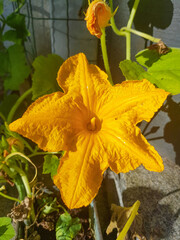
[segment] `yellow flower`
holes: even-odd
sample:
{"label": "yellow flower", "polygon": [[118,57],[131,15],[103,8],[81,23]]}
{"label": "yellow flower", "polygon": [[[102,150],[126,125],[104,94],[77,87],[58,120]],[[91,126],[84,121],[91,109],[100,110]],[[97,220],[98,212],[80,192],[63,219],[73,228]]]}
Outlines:
{"label": "yellow flower", "polygon": [[93,1],[92,1],[88,8],[85,19],[86,21],[87,27],[89,31],[92,35],[94,35],[99,38],[101,38],[102,32],[101,33],[101,28],[103,28],[109,25],[109,21],[111,17],[112,16],[110,7],[104,2],[106,1],[99,0],[95,0]]}
{"label": "yellow flower", "polygon": [[134,169],[143,164],[146,169],[159,172],[163,170],[163,163],[161,158],[154,148],[147,141],[142,135],[140,129],[135,125],[143,120],[149,121],[167,97],[168,93],[163,90],[156,88],[146,80],[138,81],[125,81],[121,84],[113,86],[108,82],[106,74],[95,65],[88,64],[87,60],[84,54],[80,53],[66,60],[59,70],[57,80],[64,93],[58,92],[43,96],[34,102],[27,110],[22,117],[10,124],[10,129],[19,133],[35,142],[45,151],[55,151],[66,150],[65,154],[60,161],[57,175],[54,178],[54,182],[60,190],[62,199],[69,208],[77,208],[88,205],[96,195],[101,184],[104,171],[109,167],[116,173],[123,172],[127,172]]}

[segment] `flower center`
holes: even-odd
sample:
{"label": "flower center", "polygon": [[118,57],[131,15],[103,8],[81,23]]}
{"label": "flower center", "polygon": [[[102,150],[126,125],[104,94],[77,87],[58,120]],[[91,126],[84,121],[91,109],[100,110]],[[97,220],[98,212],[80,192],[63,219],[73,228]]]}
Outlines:
{"label": "flower center", "polygon": [[95,117],[94,117],[92,118],[91,118],[90,122],[87,123],[87,129],[90,131],[96,131],[97,129],[97,120],[99,120]]}

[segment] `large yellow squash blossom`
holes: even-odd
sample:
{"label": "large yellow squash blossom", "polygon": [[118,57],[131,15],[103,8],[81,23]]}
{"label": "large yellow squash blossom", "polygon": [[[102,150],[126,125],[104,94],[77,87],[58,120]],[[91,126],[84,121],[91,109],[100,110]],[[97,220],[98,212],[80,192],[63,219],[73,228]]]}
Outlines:
{"label": "large yellow squash blossom", "polygon": [[140,129],[135,125],[143,120],[149,121],[167,97],[168,93],[163,90],[156,88],[146,80],[138,81],[125,81],[121,84],[111,85],[107,79],[107,75],[95,65],[88,64],[85,54],[81,53],[67,59],[61,67],[58,73],[57,80],[64,93],[60,92],[56,92],[42,97],[36,100],[27,110],[22,117],[10,124],[10,129],[19,133],[37,143],[42,150],[47,151],[55,151],[66,150],[65,154],[60,161],[57,175],[54,178],[54,183],[60,190],[63,201],[70,208],[77,208],[88,205],[96,195],[100,187],[103,177],[104,171],[109,167],[116,173],[123,172],[127,172],[134,169],[143,164],[146,169],[159,172],[163,170],[163,163],[161,158],[154,148],[147,141],[141,133]]}

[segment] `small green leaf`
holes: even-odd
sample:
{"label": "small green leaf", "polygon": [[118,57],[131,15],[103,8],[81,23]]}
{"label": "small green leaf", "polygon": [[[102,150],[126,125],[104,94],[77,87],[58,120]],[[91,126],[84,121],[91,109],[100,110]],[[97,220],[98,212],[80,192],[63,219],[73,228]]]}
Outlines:
{"label": "small green leaf", "polygon": [[56,225],[56,240],[72,240],[78,233],[81,229],[81,224],[79,218],[72,218],[67,212],[63,214],[62,213],[59,218]]}
{"label": "small green leaf", "polygon": [[43,174],[49,174],[49,173],[51,174],[51,178],[53,178],[53,176],[57,174],[57,171],[59,163],[59,158],[55,155],[46,155],[44,158],[43,170]]}
{"label": "small green leaf", "polygon": [[16,45],[11,46],[8,48],[9,60],[9,72],[10,76],[6,78],[5,79],[4,84],[5,90],[9,90],[7,89],[14,90],[19,90],[19,85],[24,82],[24,81],[28,76],[30,72],[31,71],[29,66],[27,66],[26,61],[26,59],[23,47],[20,45],[14,44]]}
{"label": "small green leaf", "polygon": [[6,20],[7,25],[15,29],[17,33],[17,37],[23,40],[24,41],[26,40],[29,35],[30,37],[30,34],[26,27],[25,16],[24,14],[16,13],[14,12],[8,16]]}
{"label": "small green leaf", "polygon": [[138,62],[147,68],[147,72],[155,79],[155,83],[158,87],[163,89],[173,94],[179,94],[180,92],[180,49],[176,48],[171,48],[171,51],[165,55],[159,55],[156,51],[147,49],[143,51],[142,51],[136,55],[136,58]]}
{"label": "small green leaf", "polygon": [[33,100],[46,94],[61,90],[57,83],[56,79],[58,70],[63,62],[63,59],[59,56],[54,54],[50,54],[46,57],[42,56],[37,57],[33,63],[33,66],[35,70],[32,80],[33,80],[33,85],[32,83],[33,91]]}
{"label": "small green leaf", "polygon": [[53,212],[58,212],[59,210],[59,206],[57,204],[57,200],[55,197],[54,200],[49,201],[47,204],[46,203],[42,211],[42,214],[47,215]]}
{"label": "small green leaf", "polygon": [[2,14],[4,9],[3,8],[3,0],[0,0],[0,16]]}
{"label": "small green leaf", "polygon": [[13,30],[8,30],[10,31],[5,32],[3,36],[2,35],[2,40],[5,41],[10,41],[18,44],[22,44],[22,39],[18,37],[17,31]]}
{"label": "small green leaf", "polygon": [[13,226],[11,224],[11,218],[7,217],[1,217],[0,220],[0,239],[3,240],[8,240],[12,239],[15,235],[15,232]]}

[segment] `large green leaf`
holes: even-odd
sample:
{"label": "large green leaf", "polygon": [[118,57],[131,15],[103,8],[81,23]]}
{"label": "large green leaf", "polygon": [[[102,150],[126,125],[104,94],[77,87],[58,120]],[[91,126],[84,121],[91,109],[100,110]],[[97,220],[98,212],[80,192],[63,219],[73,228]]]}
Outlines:
{"label": "large green leaf", "polygon": [[63,214],[59,216],[59,218],[56,225],[56,240],[72,240],[77,234],[80,230],[81,228],[81,224],[79,218],[72,218],[67,212]]}
{"label": "large green leaf", "polygon": [[4,77],[8,75],[9,71],[9,55],[7,49],[4,48],[0,50],[0,76],[4,78]]}
{"label": "large green leaf", "polygon": [[147,68],[147,72],[156,80],[154,83],[155,84],[160,88],[161,88],[173,94],[179,94],[180,92],[180,49],[176,48],[171,48],[171,51],[165,55],[159,55],[155,50],[151,50],[147,49],[143,51],[142,51],[136,55],[136,58],[138,62]]}
{"label": "large green leaf", "polygon": [[57,170],[59,163],[59,158],[55,155],[46,155],[44,158],[43,170],[43,174],[49,174],[50,172],[52,179],[53,177],[53,176],[57,174]]}
{"label": "large green leaf", "polygon": [[0,0],[0,16],[3,12],[3,0]]}
{"label": "large green leaf", "polygon": [[12,239],[15,235],[15,232],[13,226],[11,224],[11,218],[7,217],[1,217],[0,220],[0,239],[3,240],[8,240]]}
{"label": "large green leaf", "polygon": [[9,72],[10,76],[6,78],[4,82],[4,86],[6,90],[10,89],[11,90],[19,90],[19,86],[28,76],[31,70],[29,66],[27,66],[26,61],[26,59],[23,47],[20,45],[16,45],[18,44],[11,46],[8,48],[9,60]]}
{"label": "large green leaf", "polygon": [[127,80],[137,80],[146,79],[150,81],[151,83],[155,83],[156,81],[150,74],[145,71],[143,67],[138,64],[137,63],[130,60],[125,60],[121,62],[120,62],[119,66],[122,72],[126,79]]}
{"label": "large green leaf", "polygon": [[37,57],[33,63],[33,68],[34,66],[35,71],[32,78],[33,82],[32,86],[33,88],[33,99],[35,99],[44,95],[47,94],[57,91],[61,90],[57,83],[56,79],[59,68],[63,62],[63,59],[59,56],[54,54],[50,54],[46,57],[42,56]]}
{"label": "large green leaf", "polygon": [[5,41],[9,41],[14,42],[18,44],[22,44],[22,39],[20,38],[19,37],[16,30],[9,30],[7,31],[6,31],[2,37],[2,40]]}
{"label": "large green leaf", "polygon": [[13,106],[16,101],[17,101],[18,97],[18,95],[16,94],[10,94],[12,95],[4,96],[4,98],[2,102],[1,100],[0,107],[0,112],[6,117],[8,116],[9,112]]}
{"label": "large green leaf", "polygon": [[18,38],[19,38],[25,41],[27,37],[27,36],[31,35],[30,34],[26,27],[25,16],[24,14],[16,13],[14,12],[8,16],[6,20],[7,25],[15,29],[17,33]]}

